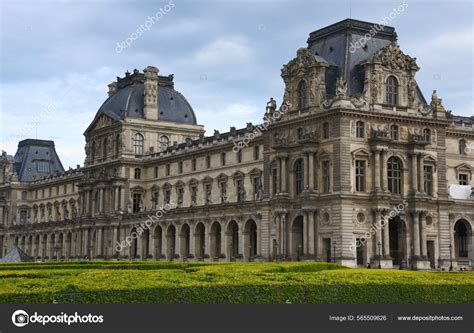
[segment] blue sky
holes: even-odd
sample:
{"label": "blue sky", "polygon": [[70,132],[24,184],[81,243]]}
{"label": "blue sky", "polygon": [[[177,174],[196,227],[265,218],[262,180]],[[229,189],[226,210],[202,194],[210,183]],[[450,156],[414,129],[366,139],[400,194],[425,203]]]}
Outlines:
{"label": "blue sky", "polygon": [[[243,127],[249,121],[256,123],[261,120],[266,102],[271,95],[281,102],[283,84],[280,74],[281,67],[294,57],[297,49],[305,46],[310,32],[349,17],[376,23],[404,1],[294,1],[194,1],[172,0],[173,7],[127,48],[117,53],[117,43],[123,41],[154,15],[171,1],[42,1],[2,0],[0,4],[1,25],[0,38],[0,148],[14,155],[19,138],[53,139],[65,167],[84,163],[84,131],[107,96],[107,85],[127,70],[143,69],[148,65],[158,66],[162,75],[175,74],[175,88],[183,93],[194,108],[199,123],[204,125],[209,136],[215,128],[226,132],[230,126]],[[396,28],[400,46],[405,53],[417,58],[417,63],[421,68],[417,75],[417,80],[427,100],[434,88],[453,114],[473,116],[473,5],[471,1],[406,1],[408,7],[390,23]]]}

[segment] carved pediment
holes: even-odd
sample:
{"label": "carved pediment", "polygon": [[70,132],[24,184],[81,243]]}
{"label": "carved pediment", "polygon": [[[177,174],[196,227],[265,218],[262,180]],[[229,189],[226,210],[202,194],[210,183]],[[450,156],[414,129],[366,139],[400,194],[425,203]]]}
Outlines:
{"label": "carved pediment", "polygon": [[310,67],[323,64],[317,61],[316,57],[306,48],[301,48],[297,50],[297,54],[296,58],[292,59],[288,64],[283,66],[282,71],[282,77],[295,75],[301,71],[305,71]]}
{"label": "carved pediment", "polygon": [[417,71],[419,68],[416,63],[416,59],[404,54],[400,49],[398,44],[394,41],[388,45],[377,52],[370,60],[370,62],[379,62],[384,66],[390,69],[395,70],[404,70],[408,71],[413,70]]}
{"label": "carved pediment", "polygon": [[102,128],[107,127],[115,123],[115,120],[114,120],[110,117],[104,114],[102,114],[96,119],[92,122],[87,131],[88,132],[97,130]]}

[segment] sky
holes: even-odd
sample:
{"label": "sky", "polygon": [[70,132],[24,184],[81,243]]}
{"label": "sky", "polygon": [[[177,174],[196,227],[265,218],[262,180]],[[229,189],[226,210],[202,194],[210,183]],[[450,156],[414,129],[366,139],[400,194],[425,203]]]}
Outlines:
{"label": "sky", "polygon": [[[434,88],[446,107],[456,115],[473,116],[473,2],[461,0],[440,1],[410,0],[386,1],[255,0],[251,1],[171,0],[139,1],[82,1],[0,0],[0,148],[13,155],[20,140],[31,138],[54,140],[56,148],[65,168],[83,165],[85,140],[83,134],[107,96],[107,85],[128,70],[143,69],[150,65],[158,67],[161,75],[174,74],[175,89],[183,93],[193,107],[199,124],[204,125],[208,136],[215,130],[228,131],[231,125],[241,129],[247,122],[260,123],[267,102],[271,96],[281,103],[284,85],[280,76],[282,65],[295,57],[298,48],[307,46],[306,41],[310,32],[347,18],[378,23],[404,1],[407,7],[388,24],[396,28],[401,51],[417,59],[420,70],[415,78],[428,101]],[[128,37],[129,45],[122,44]]]}

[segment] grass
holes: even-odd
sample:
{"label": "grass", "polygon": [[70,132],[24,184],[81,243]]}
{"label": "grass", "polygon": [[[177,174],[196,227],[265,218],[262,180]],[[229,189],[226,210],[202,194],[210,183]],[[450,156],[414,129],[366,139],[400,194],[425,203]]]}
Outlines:
{"label": "grass", "polygon": [[95,261],[91,262],[39,263],[0,263],[0,303],[206,303],[474,303],[474,274],[462,272],[425,272],[367,269],[351,269],[333,264],[308,262],[262,263],[188,263],[166,262],[116,262]]}

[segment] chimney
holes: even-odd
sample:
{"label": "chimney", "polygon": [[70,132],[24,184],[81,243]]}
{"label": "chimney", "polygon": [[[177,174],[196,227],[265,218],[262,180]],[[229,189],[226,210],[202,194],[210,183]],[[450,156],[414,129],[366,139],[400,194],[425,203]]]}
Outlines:
{"label": "chimney", "polygon": [[158,72],[159,72],[158,68],[152,66],[148,66],[144,71],[145,78],[144,87],[144,111],[145,119],[156,120],[158,119],[158,103],[157,99],[158,79]]}
{"label": "chimney", "polygon": [[117,90],[117,82],[113,81],[115,82],[112,82],[112,83],[108,85],[109,90],[108,91],[108,95],[109,97],[113,95]]}

